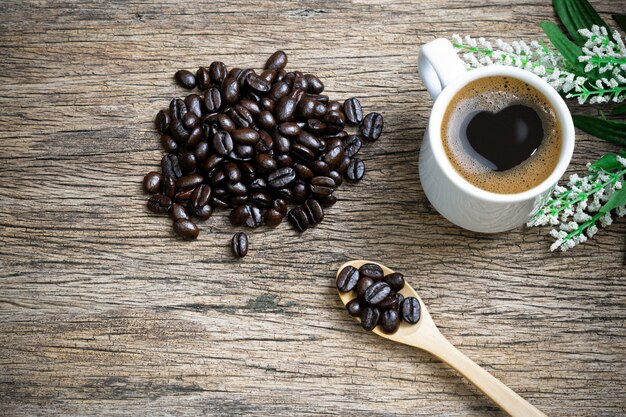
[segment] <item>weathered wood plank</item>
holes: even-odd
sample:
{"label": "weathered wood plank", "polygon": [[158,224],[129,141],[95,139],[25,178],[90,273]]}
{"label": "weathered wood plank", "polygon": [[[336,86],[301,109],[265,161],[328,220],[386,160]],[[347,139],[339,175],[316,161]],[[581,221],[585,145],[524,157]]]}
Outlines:
{"label": "weathered wood plank", "polygon": [[[361,415],[494,416],[502,414],[450,369],[423,353],[366,334],[343,312],[333,287],[333,271],[348,258],[373,258],[406,273],[419,291],[442,330],[458,347],[550,416],[616,416],[626,414],[626,266],[626,223],[622,220],[572,252],[552,255],[546,229],[524,229],[493,235],[479,235],[454,228],[430,207],[419,184],[417,154],[431,103],[415,70],[419,44],[455,32],[477,36],[532,39],[540,36],[538,22],[554,17],[550,2],[499,1],[231,1],[168,3],[145,0],[128,2],[1,2],[0,7],[0,316],[0,413],[4,415],[232,415]],[[223,59],[229,66],[260,66],[277,47],[288,51],[291,67],[320,74],[332,97],[359,96],[367,110],[381,110],[386,119],[383,139],[362,149],[368,171],[362,183],[340,187],[339,200],[322,224],[300,236],[286,226],[252,231],[250,255],[239,262],[230,256],[227,243],[234,231],[221,212],[205,224],[197,242],[182,242],[173,236],[168,219],[148,214],[139,182],[145,172],[158,166],[161,150],[152,123],[154,114],[182,91],[172,81],[173,71]],[[571,172],[583,170],[586,162],[615,148],[580,134]],[[620,9],[620,1],[593,0],[603,16]]]}

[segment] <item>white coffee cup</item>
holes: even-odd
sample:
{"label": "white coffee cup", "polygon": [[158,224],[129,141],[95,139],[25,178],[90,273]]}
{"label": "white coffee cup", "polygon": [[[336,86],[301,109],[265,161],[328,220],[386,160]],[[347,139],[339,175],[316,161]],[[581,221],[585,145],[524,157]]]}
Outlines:
{"label": "white coffee cup", "polygon": [[[419,172],[422,186],[430,202],[436,210],[453,223],[461,227],[472,231],[490,233],[509,230],[525,224],[541,206],[568,167],[574,150],[575,133],[571,115],[564,101],[554,89],[545,81],[528,71],[513,67],[494,65],[467,71],[464,64],[457,55],[451,43],[445,39],[437,39],[421,47],[419,58],[419,71],[423,82],[434,101],[428,125],[420,151]],[[453,97],[469,82],[489,76],[504,76],[516,78],[534,87],[544,95],[552,106],[560,124],[562,133],[562,145],[558,163],[551,174],[540,184],[526,191],[514,194],[498,194],[478,188],[462,177],[451,164],[443,148],[441,134],[441,126],[445,110]]]}

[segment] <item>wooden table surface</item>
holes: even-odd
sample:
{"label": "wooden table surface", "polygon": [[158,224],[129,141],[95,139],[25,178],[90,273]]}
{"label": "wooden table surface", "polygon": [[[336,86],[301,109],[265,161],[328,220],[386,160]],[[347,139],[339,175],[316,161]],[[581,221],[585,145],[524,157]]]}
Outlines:
{"label": "wooden table surface", "polygon": [[[540,38],[539,21],[555,19],[549,1],[442,0],[348,1],[194,1],[183,2],[3,1],[0,7],[0,413],[4,415],[348,415],[499,416],[504,415],[451,369],[424,353],[365,333],[343,310],[334,290],[334,271],[350,258],[372,258],[406,274],[424,299],[442,331],[461,350],[550,416],[617,416],[626,413],[626,292],[625,242],[626,222],[622,219],[589,242],[567,253],[550,253],[548,229],[526,228],[493,235],[472,234],[451,225],[430,206],[419,183],[417,155],[432,104],[416,71],[419,44],[456,33],[512,40]],[[188,243],[173,236],[170,220],[148,213],[140,183],[145,172],[157,168],[162,151],[153,124],[154,114],[183,92],[173,81],[173,72],[223,59],[229,66],[260,67],[276,48],[288,51],[291,68],[320,74],[332,98],[360,97],[366,110],[383,112],[386,127],[382,139],[361,151],[368,170],[363,182],[338,189],[339,200],[321,225],[299,236],[285,224],[274,230],[263,228],[251,231],[251,253],[243,260],[232,259],[227,245],[234,230],[222,211],[203,224],[200,239]],[[570,172],[583,172],[586,162],[616,148],[580,133]],[[623,0],[593,0],[603,17],[626,6]]]}

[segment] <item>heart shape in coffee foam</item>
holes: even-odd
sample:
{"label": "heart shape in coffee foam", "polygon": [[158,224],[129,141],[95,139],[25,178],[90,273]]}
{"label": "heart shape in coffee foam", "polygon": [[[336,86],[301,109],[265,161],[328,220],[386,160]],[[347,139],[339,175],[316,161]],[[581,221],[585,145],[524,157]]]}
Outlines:
{"label": "heart shape in coffee foam", "polygon": [[466,127],[466,138],[473,150],[493,165],[488,167],[497,171],[504,171],[519,165],[531,156],[541,144],[544,133],[541,119],[535,110],[523,105],[512,105],[495,114],[487,111],[481,111],[475,114]]}

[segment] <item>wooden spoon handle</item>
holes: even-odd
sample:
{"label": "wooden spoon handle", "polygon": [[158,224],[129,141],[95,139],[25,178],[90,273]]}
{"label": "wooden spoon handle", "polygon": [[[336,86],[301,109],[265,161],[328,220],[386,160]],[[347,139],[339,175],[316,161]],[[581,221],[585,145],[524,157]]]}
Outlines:
{"label": "wooden spoon handle", "polygon": [[540,411],[492,375],[466,356],[450,343],[437,329],[428,333],[428,337],[421,338],[415,345],[429,352],[452,367],[480,390],[503,410],[513,417],[546,417],[546,415]]}

